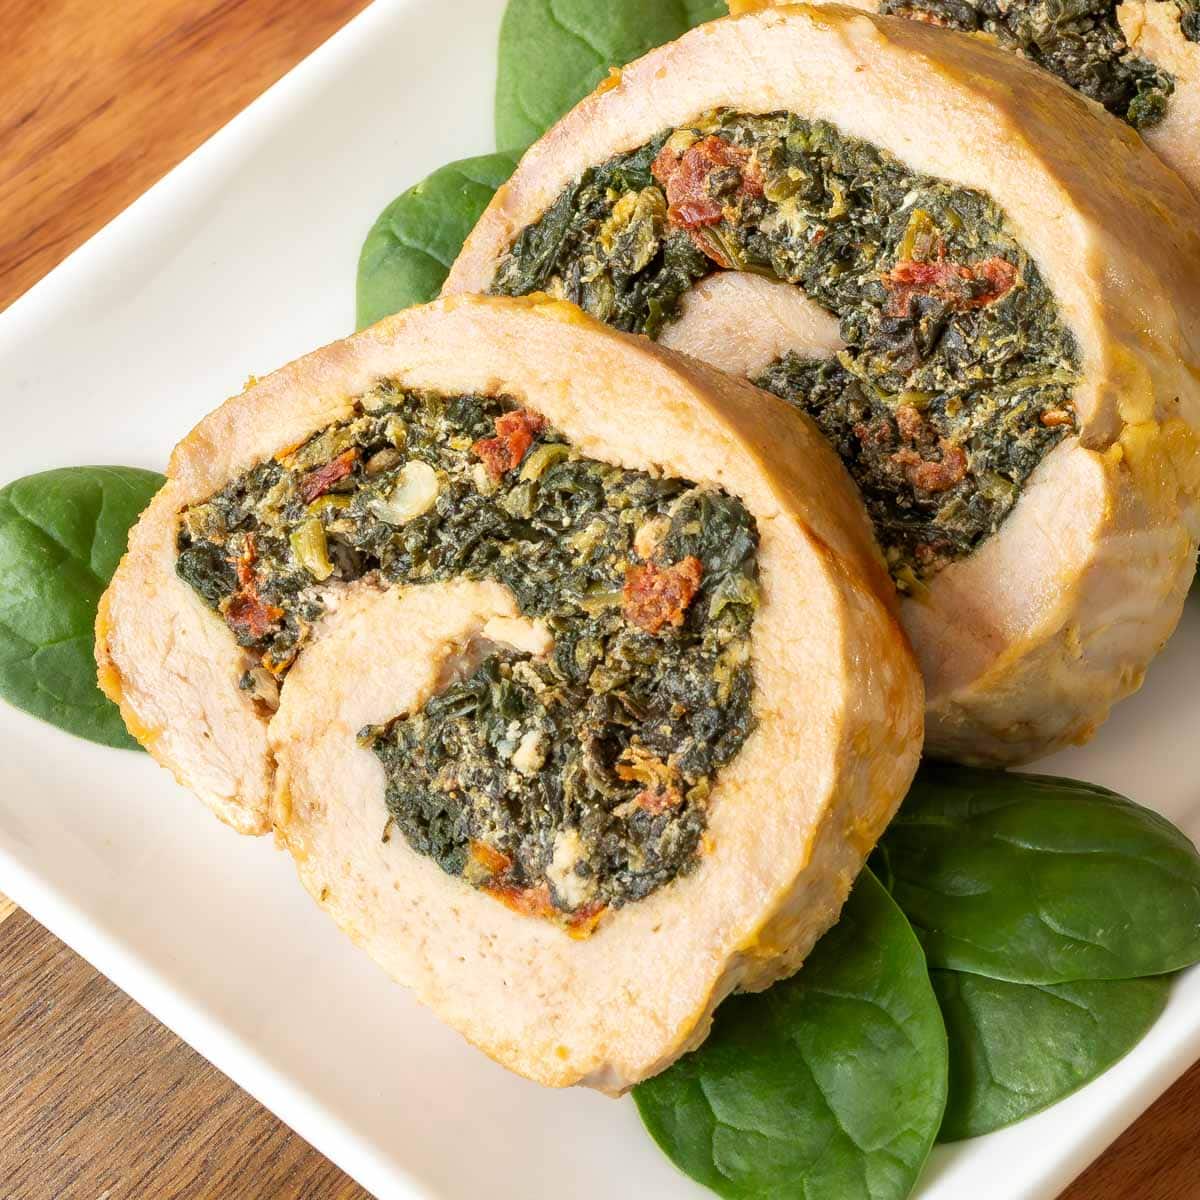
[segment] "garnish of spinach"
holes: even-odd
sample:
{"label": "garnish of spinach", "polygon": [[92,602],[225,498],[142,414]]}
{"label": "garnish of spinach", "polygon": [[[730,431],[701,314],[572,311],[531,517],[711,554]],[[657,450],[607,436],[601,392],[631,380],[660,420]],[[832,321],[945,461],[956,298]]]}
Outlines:
{"label": "garnish of spinach", "polygon": [[979,1136],[1020,1121],[1058,1102],[1107,1070],[1140,1042],[1164,1009],[1172,981],[1169,975],[1127,980],[1096,980],[1044,986],[1011,983],[962,972],[933,970],[930,975],[945,1018],[950,1050],[950,1096],[938,1141],[951,1142]]}
{"label": "garnish of spinach", "polygon": [[0,489],[0,696],[19,708],[76,735],[113,747],[139,749],[125,728],[118,709],[98,690],[94,654],[94,626],[98,601],[125,550],[128,531],[165,479],[154,472],[126,467],[74,467],[47,471],[22,478]]}
{"label": "garnish of spinach", "polygon": [[549,0],[510,0],[501,25],[495,111],[496,142],[500,146],[527,146],[600,83],[612,67],[620,67],[660,45],[674,40],[692,27],[727,14],[723,0]]}
{"label": "garnish of spinach", "polygon": [[1021,983],[1045,985],[1091,980],[1129,979],[1172,972],[1200,961],[1200,856],[1188,838],[1166,819],[1106,789],[1074,780],[945,766],[925,766],[883,841],[893,879],[893,895],[917,931],[931,965]]}
{"label": "garnish of spinach", "polygon": [[500,185],[511,175],[521,154],[513,150],[455,161],[439,169],[392,201],[376,220],[361,249],[357,275],[357,329],[362,329],[394,312],[435,299],[468,234]]}
{"label": "garnish of spinach", "polygon": [[705,1045],[633,1091],[640,1114],[653,1138],[679,1168],[720,1195],[743,1200],[836,1197],[840,1200],[900,1200],[909,1195],[923,1167],[941,1123],[947,1095],[947,1038],[921,950],[897,905],[869,871],[863,871],[837,925],[824,936],[799,974],[761,994],[734,997],[722,1004]]}
{"label": "garnish of spinach", "polygon": [[[589,0],[510,0],[501,28],[496,106],[497,145],[504,147],[526,147],[603,79],[611,67],[624,64],[703,22],[725,15],[725,0]],[[369,232],[359,256],[356,291],[356,328],[362,329],[388,315],[436,298],[464,241],[499,186],[511,175],[523,150],[511,149],[449,163],[400,195],[385,208]]]}

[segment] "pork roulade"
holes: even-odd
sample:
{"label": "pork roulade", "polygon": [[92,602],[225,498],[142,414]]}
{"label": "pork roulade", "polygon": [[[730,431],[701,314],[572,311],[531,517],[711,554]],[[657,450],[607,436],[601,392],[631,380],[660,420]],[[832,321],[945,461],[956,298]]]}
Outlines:
{"label": "pork roulade", "polygon": [[240,830],[275,828],[312,896],[355,941],[462,1033],[506,1066],[547,1084],[582,1083],[620,1092],[704,1038],[714,1006],[733,989],[759,989],[794,971],[837,914],[860,867],[906,790],[919,756],[923,705],[919,672],[892,609],[890,585],[851,479],[810,422],[745,383],[598,324],[564,303],[466,298],[405,312],[259,381],[204,420],[174,452],[166,485],[139,524],[100,611],[97,642],[102,682],[147,748]]}
{"label": "pork roulade", "polygon": [[769,9],[711,23],[644,57],[579,105],[530,150],[474,229],[449,277],[446,292],[548,293],[572,300],[605,320],[750,376],[812,415],[857,480],[903,600],[902,615],[926,677],[928,746],[934,754],[975,762],[1016,763],[1090,736],[1116,700],[1132,691],[1177,622],[1194,569],[1200,517],[1196,428],[1200,414],[1200,206],[1133,132],[1040,71],[971,37],[837,7]]}
{"label": "pork roulade", "polygon": [[[835,0],[852,7],[973,34],[1048,71],[1135,128],[1156,153],[1200,196],[1200,7],[1195,0],[1087,0],[1067,6],[1043,0],[935,0]],[[734,15],[785,4],[785,0],[729,0],[728,7]],[[1091,152],[1085,144],[1079,152]]]}

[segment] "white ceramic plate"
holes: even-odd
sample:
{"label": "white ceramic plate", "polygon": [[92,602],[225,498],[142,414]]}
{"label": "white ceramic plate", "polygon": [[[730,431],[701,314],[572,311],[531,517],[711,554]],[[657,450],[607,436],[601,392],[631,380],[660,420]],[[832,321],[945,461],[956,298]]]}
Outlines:
{"label": "white ceramic plate", "polygon": [[[549,1093],[504,1073],[440,1025],[338,933],[300,889],[289,861],[266,839],[241,839],[220,825],[145,756],[93,747],[0,704],[0,888],[379,1197],[512,1200],[630,1196],[677,1200],[708,1195],[674,1171],[642,1132],[632,1104],[581,1091]],[[352,329],[354,268],[362,236],[385,201],[444,161],[490,150],[495,41],[503,0],[379,0],[0,317],[0,481],[54,465],[115,462],[161,468],[174,441],[250,374],[265,372]],[[923,1200],[1049,1200],[1200,1054],[1200,973],[1178,985],[1165,1016],[1134,1054],[1079,1095],[1020,1127],[934,1155],[920,1194]],[[1200,597],[1193,597],[1186,622],[1139,696],[1125,704],[1094,746],[1050,760],[1043,769],[1101,782],[1154,806],[1200,837]]]}

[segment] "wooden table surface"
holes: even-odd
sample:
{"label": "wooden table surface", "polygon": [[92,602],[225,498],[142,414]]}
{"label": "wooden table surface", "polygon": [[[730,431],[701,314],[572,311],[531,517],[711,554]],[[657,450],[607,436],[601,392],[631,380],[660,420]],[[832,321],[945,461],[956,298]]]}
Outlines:
{"label": "wooden table surface", "polygon": [[[361,8],[364,0],[128,0],[109,6],[90,0],[0,0],[0,310],[7,305]],[[366,1193],[37,924],[0,896],[0,1199],[14,1200],[117,1200],[152,1197],[234,1200],[362,1200]],[[1063,1200],[1198,1200],[1200,1196],[1200,1069],[1199,1064],[1064,1194]]]}

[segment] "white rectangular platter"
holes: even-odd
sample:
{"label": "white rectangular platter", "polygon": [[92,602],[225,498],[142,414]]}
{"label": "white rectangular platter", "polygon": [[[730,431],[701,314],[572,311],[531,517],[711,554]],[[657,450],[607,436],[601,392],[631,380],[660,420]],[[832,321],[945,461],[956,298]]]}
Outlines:
{"label": "white rectangular platter", "polygon": [[[581,1091],[550,1093],[506,1074],[438,1024],[342,937],[301,891],[288,860],[266,839],[240,839],[219,824],[147,757],[79,742],[0,703],[0,888],[379,1197],[516,1200],[626,1196],[697,1200],[706,1193],[675,1172],[642,1132],[632,1104]],[[489,151],[496,34],[504,0],[379,0],[0,317],[0,483],[46,466],[116,462],[161,468],[177,437],[246,379],[351,330],[355,260],[364,233],[387,199],[446,160]],[[1034,1120],[989,1138],[936,1152],[919,1195],[924,1200],[1049,1200],[1200,1054],[1200,973],[1178,985],[1164,1017],[1134,1054],[1076,1097]],[[1193,597],[1182,629],[1138,696],[1124,705],[1093,746],[1058,756],[1040,768],[1107,784],[1159,809],[1200,838],[1200,596]]]}

